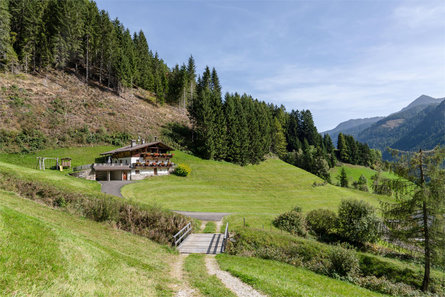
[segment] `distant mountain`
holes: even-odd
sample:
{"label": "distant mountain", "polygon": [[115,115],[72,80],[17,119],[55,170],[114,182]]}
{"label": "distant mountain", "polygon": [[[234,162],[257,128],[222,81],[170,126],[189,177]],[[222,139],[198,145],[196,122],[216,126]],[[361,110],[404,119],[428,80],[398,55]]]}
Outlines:
{"label": "distant mountain", "polygon": [[445,99],[445,98],[439,98],[437,99],[426,95],[422,95],[416,99],[407,106],[400,111],[402,111],[415,107],[420,106],[424,106],[432,104],[438,104]]}
{"label": "distant mountain", "polygon": [[359,133],[369,127],[373,124],[384,118],[385,117],[371,117],[373,118],[353,119],[341,123],[333,129],[321,133],[324,134],[329,134],[333,140],[335,147],[337,144],[338,134],[341,133],[354,136],[355,139]]}
{"label": "distant mountain", "polygon": [[339,132],[351,135],[361,142],[368,143],[369,147],[380,149],[383,153],[389,147],[398,149],[407,150],[430,149],[439,144],[445,145],[445,98],[435,98],[423,95],[416,99],[403,109],[386,117],[378,117],[369,119],[351,120],[339,124],[335,129],[324,132],[329,134],[336,143]]}
{"label": "distant mountain", "polygon": [[445,145],[445,100],[441,100],[443,101],[435,108],[428,113],[418,125],[414,129],[394,143],[392,147],[404,150],[409,150],[428,149],[433,147],[439,144],[441,145]]}

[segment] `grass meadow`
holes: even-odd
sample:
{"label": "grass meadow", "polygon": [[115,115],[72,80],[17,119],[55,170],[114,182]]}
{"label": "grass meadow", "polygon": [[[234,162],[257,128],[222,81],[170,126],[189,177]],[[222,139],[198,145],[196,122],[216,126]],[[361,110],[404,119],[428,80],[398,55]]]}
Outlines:
{"label": "grass meadow", "polygon": [[229,217],[231,226],[244,224],[244,218],[248,225],[263,228],[272,228],[270,222],[278,214],[289,210],[298,204],[305,212],[318,208],[325,208],[335,210],[342,199],[352,198],[365,200],[378,208],[380,199],[388,199],[384,197],[351,189],[342,188],[328,184],[323,186],[313,187],[314,182],[321,183],[321,179],[303,170],[277,159],[269,159],[257,165],[250,165],[243,167],[231,163],[205,160],[177,151],[173,159],[174,163],[186,163],[193,169],[188,177],[168,176],[151,178],[125,186],[122,190],[124,197],[143,203],[149,204],[156,203],[173,210],[220,212],[228,212],[234,214]]}

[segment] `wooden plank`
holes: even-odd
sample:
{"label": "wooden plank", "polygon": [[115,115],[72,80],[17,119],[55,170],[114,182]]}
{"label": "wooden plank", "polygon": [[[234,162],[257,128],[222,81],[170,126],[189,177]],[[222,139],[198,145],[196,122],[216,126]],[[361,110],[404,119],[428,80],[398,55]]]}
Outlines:
{"label": "wooden plank", "polygon": [[192,234],[187,237],[181,244],[178,248],[180,253],[189,254],[193,253],[212,254],[220,254],[223,241],[223,234],[216,233],[214,234]]}

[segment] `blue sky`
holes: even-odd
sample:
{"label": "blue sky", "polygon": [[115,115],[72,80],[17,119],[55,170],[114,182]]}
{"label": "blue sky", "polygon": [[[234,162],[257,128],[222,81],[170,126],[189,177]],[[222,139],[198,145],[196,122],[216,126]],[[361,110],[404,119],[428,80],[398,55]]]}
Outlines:
{"label": "blue sky", "polygon": [[393,1],[389,0],[349,1],[322,0],[304,1],[219,1],[215,0],[199,1],[185,1],[100,0],[97,7],[108,11],[112,18],[118,17],[132,32],[142,29],[147,37],[150,48],[158,53],[170,67],[187,61],[191,53],[196,60],[198,73],[202,73],[205,66],[215,67],[218,72],[224,92],[248,93],[261,100],[283,105],[288,109],[311,109],[319,132],[327,130],[348,119],[387,115],[400,109],[422,94],[438,97],[445,97],[445,1]]}

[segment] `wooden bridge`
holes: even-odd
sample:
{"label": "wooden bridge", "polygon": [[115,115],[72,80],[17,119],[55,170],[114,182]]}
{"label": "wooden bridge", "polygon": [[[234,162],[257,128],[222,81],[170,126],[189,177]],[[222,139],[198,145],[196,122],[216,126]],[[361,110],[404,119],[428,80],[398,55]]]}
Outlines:
{"label": "wooden bridge", "polygon": [[224,252],[227,242],[229,236],[228,229],[228,224],[227,222],[224,234],[220,233],[207,234],[205,233],[191,233],[191,223],[189,223],[174,236],[175,245],[178,249],[180,253],[185,254],[199,253],[204,254],[218,254]]}

